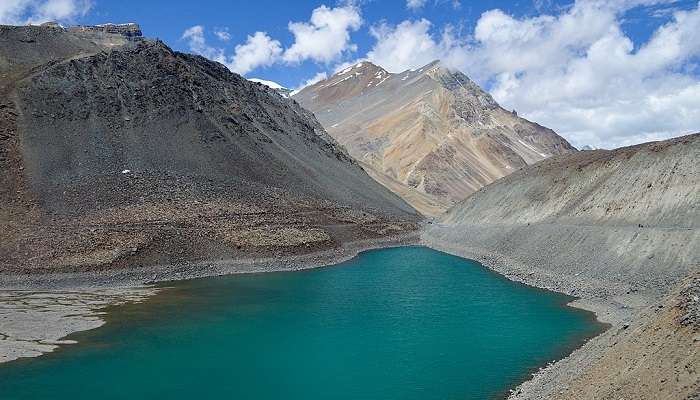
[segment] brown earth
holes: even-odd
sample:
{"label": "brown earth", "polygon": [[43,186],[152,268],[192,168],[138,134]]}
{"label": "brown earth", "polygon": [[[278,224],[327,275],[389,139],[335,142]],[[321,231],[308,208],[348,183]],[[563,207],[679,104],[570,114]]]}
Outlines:
{"label": "brown earth", "polygon": [[361,163],[375,179],[399,195],[425,215],[438,215],[480,188],[523,167],[554,155],[570,153],[576,150],[553,131],[519,117],[516,113],[502,109],[492,97],[462,73],[445,68],[437,61],[417,70],[394,74],[368,62],[361,62],[300,91],[292,97],[313,112],[329,133],[348,149],[349,153]]}
{"label": "brown earth", "polygon": [[[608,346],[602,353],[603,355],[552,398],[557,399],[643,399],[686,399],[700,395],[700,320],[697,316],[698,298],[700,291],[700,278],[689,279],[681,286],[682,290],[676,290],[662,303],[645,312],[643,316],[633,323],[619,328],[609,335]],[[686,316],[692,312],[696,313],[693,320]]]}

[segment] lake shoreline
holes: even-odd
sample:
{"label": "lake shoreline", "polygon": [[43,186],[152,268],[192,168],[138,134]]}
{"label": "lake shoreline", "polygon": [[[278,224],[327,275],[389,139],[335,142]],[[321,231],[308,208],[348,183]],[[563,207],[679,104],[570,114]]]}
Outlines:
{"label": "lake shoreline", "polygon": [[[677,323],[684,313],[693,314],[687,310],[683,311],[683,304],[690,301],[679,294],[693,285],[686,282],[688,278],[670,285],[661,290],[636,290],[632,285],[625,287],[615,283],[587,278],[544,266],[537,262],[542,257],[523,251],[514,251],[507,255],[468,245],[469,239],[462,238],[460,242],[426,232],[422,238],[422,244],[446,253],[474,260],[510,280],[575,297],[569,306],[592,312],[596,317],[597,321],[608,325],[607,330],[585,342],[565,357],[553,361],[542,367],[509,393],[508,400],[591,398],[590,393],[605,394],[591,387],[607,388],[622,384],[631,386],[626,390],[636,395],[638,377],[663,383],[672,382],[673,375],[662,377],[658,374],[678,365],[660,365],[655,369],[648,366],[639,371],[630,372],[629,368],[613,364],[622,359],[621,354],[630,357],[623,366],[645,359],[646,355],[655,352],[678,352],[677,357],[696,357],[684,350],[684,345],[660,349],[659,340],[647,339],[651,332],[665,332],[682,342],[686,340],[692,343],[696,334],[690,324],[687,328]],[[683,392],[685,386],[681,385],[664,388],[666,395]],[[700,277],[695,280],[694,286],[700,284]],[[615,373],[605,374],[607,370]]]}
{"label": "lake shoreline", "polygon": [[[560,354],[551,354],[547,360],[560,358],[570,353],[573,349],[577,348],[590,339],[601,332],[600,326],[595,332],[582,333],[582,336],[577,338],[570,338],[565,342],[556,342],[563,347]],[[155,297],[149,296],[152,299],[158,298],[155,304],[177,301],[178,297],[177,286],[169,289],[167,281],[157,286],[162,292],[158,293]],[[116,321],[120,321],[124,319],[124,315],[120,316],[120,310],[132,310],[132,306],[125,307],[113,305],[108,305],[102,309],[104,312],[102,319],[109,323]],[[513,281],[498,273],[480,262],[471,262],[486,273],[503,282],[511,282],[507,286],[511,285],[517,287],[522,285],[512,285]],[[538,369],[541,361],[538,361],[529,368],[517,382],[509,382],[502,392],[505,393],[512,387],[525,381],[530,374]],[[66,337],[88,345],[91,333],[83,332],[85,333]],[[543,296],[542,299],[555,294],[555,292],[539,288],[532,287],[528,290],[535,289],[535,296]],[[422,247],[421,243],[415,243],[396,246],[387,244],[378,248],[406,247],[411,248]],[[567,309],[571,296],[561,296],[561,299],[557,302],[560,307]],[[588,319],[591,324],[599,324],[593,313],[585,312],[583,318]],[[142,306],[144,310],[148,309],[149,305],[148,302]],[[171,298],[169,294],[172,289],[175,297]],[[577,311],[571,310],[567,312],[579,313]],[[197,280],[195,279],[190,281],[195,284]],[[542,294],[536,294],[537,291],[542,291]],[[339,261],[338,265],[344,264]],[[31,362],[29,359],[24,362]],[[331,265],[336,267],[336,264]],[[199,284],[204,286],[204,283]],[[87,329],[94,329],[95,327]],[[215,280],[214,282],[220,282]]]}
{"label": "lake shoreline", "polygon": [[166,282],[245,273],[254,273],[296,271],[332,266],[352,258],[361,252],[376,249],[420,244],[420,230],[404,234],[375,239],[365,239],[348,242],[338,247],[303,254],[256,258],[248,258],[184,263],[177,265],[162,265],[123,269],[106,270],[86,272],[52,273],[39,275],[35,274],[0,274],[0,290],[51,290],[84,289],[140,287]]}
{"label": "lake shoreline", "polygon": [[[72,320],[63,321],[59,318],[54,321],[54,329],[47,332],[47,338],[39,338],[34,341],[41,345],[43,340],[52,347],[41,346],[25,349],[21,347],[12,349],[13,357],[7,357],[7,346],[3,347],[0,339],[0,364],[17,358],[36,357],[54,350],[59,346],[71,344],[60,340],[71,334],[97,328],[105,324],[104,310],[129,302],[143,302],[160,291],[152,285],[176,281],[236,274],[295,271],[300,271],[334,266],[350,259],[365,251],[402,246],[422,245],[440,251],[475,261],[506,279],[544,290],[565,294],[577,298],[566,305],[591,312],[593,322],[613,326],[628,315],[604,303],[588,302],[571,293],[567,293],[528,281],[507,272],[502,268],[507,262],[502,257],[494,258],[471,252],[455,250],[437,243],[429,243],[422,239],[419,231],[411,234],[376,240],[365,240],[348,243],[341,247],[299,256],[284,257],[256,260],[240,260],[173,267],[152,267],[129,271],[112,271],[107,273],[84,273],[56,274],[38,278],[29,276],[0,276],[0,292],[21,294],[46,291],[55,292],[66,291],[94,296],[105,290],[113,290],[111,301],[103,301],[99,306],[86,309],[82,315],[74,309],[70,309]],[[573,352],[583,351],[589,343],[604,335],[605,331],[576,345]],[[527,384],[536,380],[541,371],[551,368],[551,364],[541,366],[529,379],[524,379],[519,385]],[[29,313],[24,318],[23,324],[32,323],[25,320],[37,317]],[[134,298],[132,290],[144,290]],[[568,353],[559,362],[568,359],[573,353]],[[56,337],[56,331],[66,333],[60,337]],[[119,296],[119,291],[124,291],[124,296]],[[133,297],[130,301],[126,293]]]}
{"label": "lake shoreline", "polygon": [[362,252],[377,249],[420,244],[419,232],[377,239],[360,240],[347,243],[340,247],[302,255],[271,258],[218,261],[214,263],[192,263],[175,267],[166,266],[146,267],[130,270],[50,274],[40,276],[0,274],[0,317],[4,322],[0,332],[0,364],[23,358],[31,358],[55,351],[60,346],[75,344],[62,339],[74,333],[98,328],[105,324],[104,309],[130,302],[143,302],[160,291],[154,285],[177,281],[237,274],[294,271],[299,271],[333,266],[353,258]]}

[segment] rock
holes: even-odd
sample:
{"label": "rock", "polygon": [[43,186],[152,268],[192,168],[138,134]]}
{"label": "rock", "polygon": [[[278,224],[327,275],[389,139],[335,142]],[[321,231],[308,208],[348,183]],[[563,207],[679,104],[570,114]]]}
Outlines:
{"label": "rock", "polygon": [[92,26],[73,26],[68,29],[69,32],[82,34],[89,33],[103,33],[120,35],[130,39],[135,40],[143,38],[143,35],[139,25],[134,23],[117,24],[107,23],[109,24],[104,24]]}

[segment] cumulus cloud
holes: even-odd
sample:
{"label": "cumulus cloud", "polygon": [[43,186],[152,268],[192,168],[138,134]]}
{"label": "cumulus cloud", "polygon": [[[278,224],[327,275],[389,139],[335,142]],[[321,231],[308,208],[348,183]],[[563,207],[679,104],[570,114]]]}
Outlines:
{"label": "cumulus cloud", "polygon": [[50,21],[69,22],[79,17],[85,15],[90,9],[93,3],[89,0],[2,0],[0,3],[0,24],[20,25],[27,24],[38,24]]}
{"label": "cumulus cloud", "polygon": [[437,35],[427,20],[405,21],[395,26],[382,25],[373,28],[372,33],[377,41],[367,58],[395,71],[413,68],[439,57],[449,66],[458,68],[488,87],[496,99],[507,108],[516,108],[521,115],[553,128],[575,144],[614,147],[673,136],[700,130],[700,109],[697,105],[700,92],[700,79],[695,68],[700,51],[700,9],[673,12],[673,19],[658,28],[646,43],[635,43],[623,32],[622,25],[625,11],[631,7],[659,3],[652,0],[622,0],[606,1],[589,0],[577,2],[561,14],[517,18],[498,10],[484,12],[470,36],[458,37],[449,26]]}
{"label": "cumulus cloud", "polygon": [[226,57],[223,49],[215,48],[208,45],[205,38],[204,31],[204,27],[200,25],[196,25],[189,28],[183,33],[182,38],[188,41],[189,48],[193,53],[198,54],[215,61],[225,64],[227,63]]}
{"label": "cumulus cloud", "polygon": [[310,22],[289,22],[289,29],[294,36],[294,43],[284,52],[283,60],[289,63],[297,63],[308,59],[320,62],[327,63],[337,60],[346,52],[356,51],[357,46],[350,42],[350,33],[359,29],[363,21],[358,8],[352,5],[334,8],[330,8],[323,5],[313,10]]}
{"label": "cumulus cloud", "polygon": [[282,47],[279,41],[271,39],[265,32],[257,32],[252,36],[248,36],[246,43],[235,47],[235,52],[233,59],[229,68],[233,71],[241,74],[245,74],[260,66],[269,66],[275,63],[282,53]]}
{"label": "cumulus cloud", "polygon": [[227,56],[224,49],[210,46],[205,39],[204,27],[197,25],[188,29],[183,33],[182,38],[188,41],[189,48],[192,52],[221,63],[228,67],[231,71],[243,75],[261,66],[269,66],[273,64],[278,60],[282,53],[282,47],[279,41],[271,39],[265,32],[257,32],[253,35],[247,37],[247,41],[243,44],[236,45],[233,56]]}
{"label": "cumulus cloud", "polygon": [[446,45],[453,42],[443,37],[442,41],[436,41],[430,32],[431,24],[428,20],[422,19],[417,21],[405,21],[395,26],[384,23],[371,27],[370,34],[376,39],[376,43],[371,51],[367,54],[367,58],[374,63],[392,72],[401,72],[407,69],[422,66],[438,58],[443,58],[450,49]]}
{"label": "cumulus cloud", "polygon": [[[356,51],[356,46],[350,41],[350,33],[359,29],[363,22],[359,9],[352,2],[334,9],[323,5],[313,10],[309,22],[289,22],[289,29],[294,36],[294,43],[284,51],[280,42],[273,39],[265,32],[258,32],[247,37],[247,41],[236,46],[233,55],[228,55],[225,49],[209,45],[206,40],[204,28],[200,25],[193,26],[183,33],[182,39],[187,40],[190,51],[226,65],[231,71],[244,75],[260,67],[270,66],[279,62],[290,64],[297,64],[308,59],[327,64],[340,59],[344,54]],[[213,33],[222,41],[228,41],[230,36],[227,30],[217,30]]]}

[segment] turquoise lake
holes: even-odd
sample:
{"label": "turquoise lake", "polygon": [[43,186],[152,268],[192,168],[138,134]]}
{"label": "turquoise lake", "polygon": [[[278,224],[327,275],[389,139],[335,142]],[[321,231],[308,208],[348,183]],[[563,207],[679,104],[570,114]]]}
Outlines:
{"label": "turquoise lake", "polygon": [[70,336],[81,343],[42,357],[0,365],[0,399],[260,399],[501,399],[507,391],[530,376],[534,369],[565,355],[604,329],[590,313],[565,306],[570,297],[511,282],[475,262],[422,247],[402,247],[365,252],[351,260],[333,267],[299,272],[242,275],[194,280],[169,284],[167,290],[143,304],[112,308],[106,326]]}

